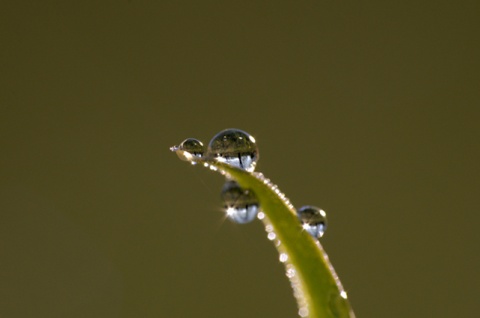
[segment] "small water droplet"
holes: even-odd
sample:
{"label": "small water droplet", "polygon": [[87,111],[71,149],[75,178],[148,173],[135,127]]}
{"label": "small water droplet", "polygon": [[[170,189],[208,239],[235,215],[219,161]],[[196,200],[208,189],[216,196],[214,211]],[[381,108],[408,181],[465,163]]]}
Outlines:
{"label": "small water droplet", "polygon": [[237,182],[233,181],[227,181],[222,189],[221,195],[224,202],[224,207],[228,218],[237,223],[243,224],[248,223],[254,220],[257,215],[259,208],[258,200],[253,192],[249,190],[245,190],[241,188]]}
{"label": "small water droplet", "polygon": [[302,317],[307,317],[309,313],[308,308],[304,307],[301,307],[298,312],[299,316]]}
{"label": "small water droplet", "polygon": [[269,234],[268,232],[267,238],[270,240],[274,240],[276,238],[276,234],[274,232],[270,232]]}
{"label": "small water droplet", "polygon": [[291,279],[295,277],[296,273],[295,269],[293,268],[288,268],[286,271],[286,276]]}
{"label": "small water droplet", "polygon": [[254,172],[253,174],[258,180],[262,181],[264,178],[264,177],[263,173],[259,172]]}
{"label": "small water droplet", "polygon": [[208,155],[219,161],[224,162],[231,165],[251,172],[254,170],[259,157],[259,154],[255,139],[250,134],[238,129],[227,129],[218,133],[213,137],[208,146]]}
{"label": "small water droplet", "polygon": [[285,262],[288,260],[288,254],[284,253],[281,253],[279,257],[280,262],[284,263]]}
{"label": "small water droplet", "polygon": [[263,212],[259,212],[257,216],[257,217],[259,220],[263,220],[265,218],[265,214]]}
{"label": "small water droplet", "polygon": [[192,164],[197,163],[193,160],[204,157],[204,147],[202,142],[197,139],[193,138],[186,138],[180,145],[171,147],[170,150],[176,152],[177,156],[183,161],[192,162]]}
{"label": "small water droplet", "polygon": [[323,236],[326,229],[327,224],[326,213],[322,210],[316,207],[312,206],[303,206],[297,210],[297,214],[302,224],[303,229],[307,231],[311,235],[317,239]]}

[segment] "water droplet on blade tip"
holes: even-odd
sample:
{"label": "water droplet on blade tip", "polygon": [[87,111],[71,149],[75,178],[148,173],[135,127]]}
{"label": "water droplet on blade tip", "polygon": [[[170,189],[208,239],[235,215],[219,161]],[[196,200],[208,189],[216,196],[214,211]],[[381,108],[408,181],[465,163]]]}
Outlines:
{"label": "water droplet on blade tip", "polygon": [[204,156],[204,147],[202,142],[197,139],[193,138],[186,138],[180,145],[171,147],[170,150],[176,152],[177,156],[183,161],[192,162]]}

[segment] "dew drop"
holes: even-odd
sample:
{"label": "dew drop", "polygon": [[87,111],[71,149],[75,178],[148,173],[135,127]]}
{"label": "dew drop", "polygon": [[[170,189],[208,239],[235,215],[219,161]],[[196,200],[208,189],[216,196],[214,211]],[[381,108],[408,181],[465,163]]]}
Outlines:
{"label": "dew drop", "polygon": [[293,268],[288,268],[286,271],[286,276],[291,279],[295,277],[296,273],[295,269]]}
{"label": "dew drop", "polygon": [[227,181],[222,189],[221,195],[224,202],[224,207],[228,218],[237,223],[243,224],[248,223],[254,220],[257,215],[259,208],[258,200],[253,192],[249,190],[245,190],[241,188],[237,182],[233,181]]}
{"label": "dew drop", "polygon": [[297,210],[297,214],[302,224],[303,229],[307,231],[311,235],[317,239],[323,236],[326,229],[327,224],[326,213],[322,210],[316,207],[312,206],[303,206]]}
{"label": "dew drop", "polygon": [[308,308],[304,307],[301,307],[298,312],[299,316],[302,317],[307,317],[309,313]]}
{"label": "dew drop", "polygon": [[257,162],[259,157],[259,154],[255,139],[250,134],[238,129],[227,129],[218,133],[213,137],[208,146],[208,155],[218,161],[224,162],[230,165],[246,170],[250,172],[254,171]]}
{"label": "dew drop", "polygon": [[197,163],[193,160],[204,157],[204,147],[202,142],[197,139],[193,138],[186,138],[180,145],[171,147],[170,150],[176,152],[177,156],[183,161],[192,162],[192,164]]}
{"label": "dew drop", "polygon": [[281,253],[279,257],[280,262],[285,263],[288,259],[288,254],[284,253]]}

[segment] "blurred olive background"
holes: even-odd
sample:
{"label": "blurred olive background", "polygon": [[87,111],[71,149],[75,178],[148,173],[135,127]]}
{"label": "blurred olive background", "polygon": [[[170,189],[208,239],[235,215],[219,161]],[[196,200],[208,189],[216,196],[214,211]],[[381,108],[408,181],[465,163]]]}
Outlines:
{"label": "blurred olive background", "polygon": [[30,1],[2,3],[0,15],[0,317],[296,317],[297,308],[277,254],[259,222],[243,226],[224,221],[219,194],[223,180],[218,174],[182,162],[167,149],[190,136],[207,142],[216,132],[233,126],[255,135],[262,153],[258,168],[282,188],[296,206],[311,204],[325,209],[329,217],[329,228],[322,241],[349,294],[358,317],[471,317],[478,314],[480,219],[479,199],[480,1],[404,1],[400,3],[344,1],[131,1],[78,2]]}

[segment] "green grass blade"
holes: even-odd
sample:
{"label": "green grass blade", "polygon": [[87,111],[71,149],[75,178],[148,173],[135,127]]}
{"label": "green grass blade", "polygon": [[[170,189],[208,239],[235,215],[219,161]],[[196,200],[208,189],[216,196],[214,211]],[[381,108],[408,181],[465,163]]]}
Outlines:
{"label": "green grass blade", "polygon": [[299,315],[312,318],[355,317],[339,279],[329,261],[328,257],[319,242],[302,229],[293,206],[283,196],[278,189],[259,173],[253,173],[219,162],[202,159],[199,163],[226,174],[240,184],[242,188],[251,190],[256,194],[263,212],[266,216],[264,222],[273,226],[276,237],[282,242],[277,248],[280,253],[286,253],[288,257],[288,266],[292,266],[295,270],[295,276],[291,278],[292,286],[301,290],[303,296],[296,297],[299,305]]}

